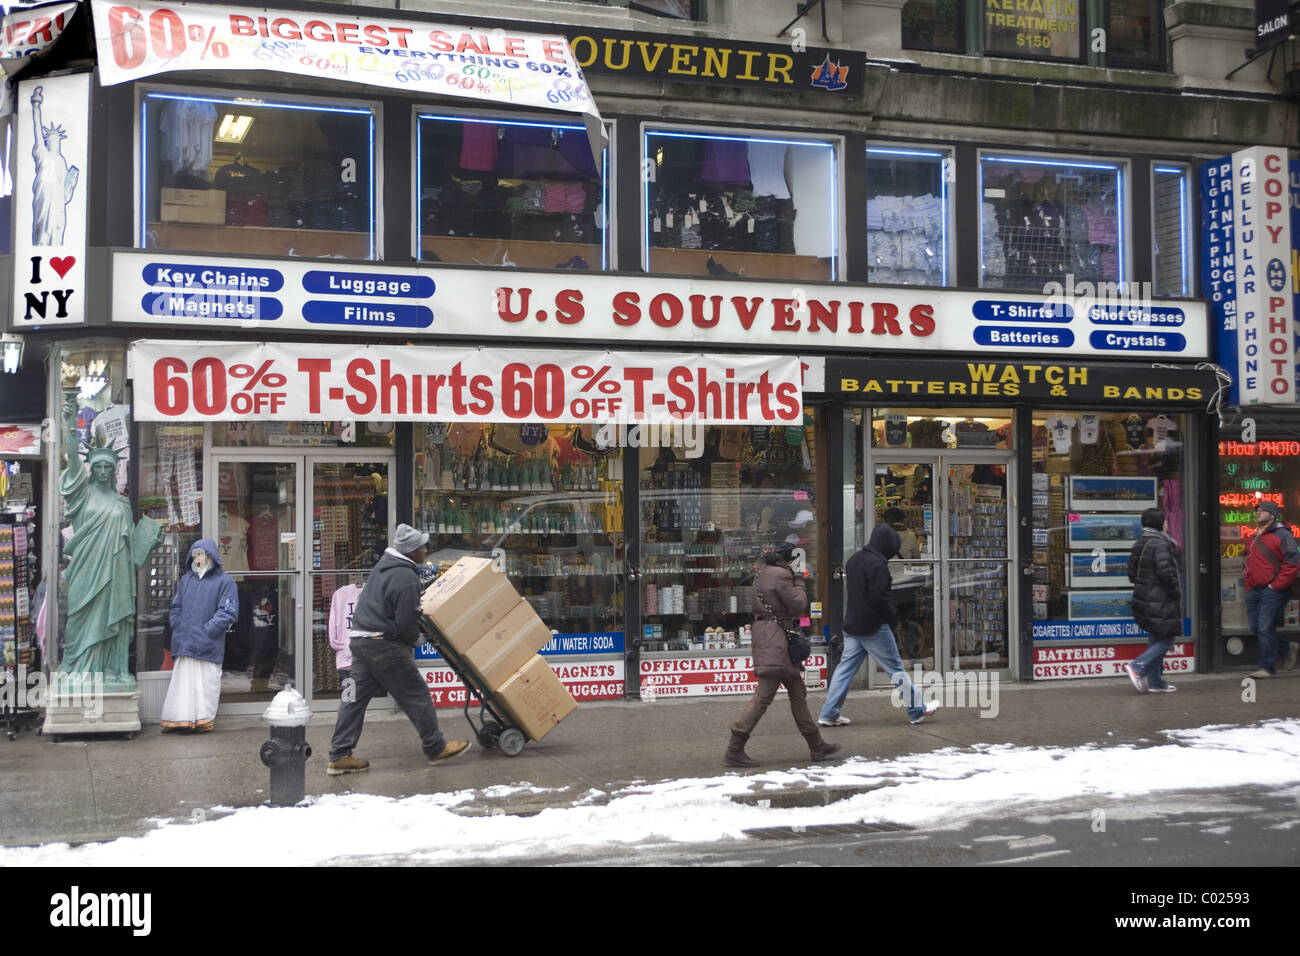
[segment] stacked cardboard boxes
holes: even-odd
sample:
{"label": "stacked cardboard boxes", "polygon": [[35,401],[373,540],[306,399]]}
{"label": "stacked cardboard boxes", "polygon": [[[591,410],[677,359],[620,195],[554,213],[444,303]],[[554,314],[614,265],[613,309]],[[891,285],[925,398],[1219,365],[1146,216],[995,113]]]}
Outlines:
{"label": "stacked cardboard boxes", "polygon": [[493,695],[517,726],[532,740],[539,740],[576,708],[576,702],[538,652],[552,638],[549,629],[490,559],[463,557],[423,592],[421,610],[437,627],[454,652]]}

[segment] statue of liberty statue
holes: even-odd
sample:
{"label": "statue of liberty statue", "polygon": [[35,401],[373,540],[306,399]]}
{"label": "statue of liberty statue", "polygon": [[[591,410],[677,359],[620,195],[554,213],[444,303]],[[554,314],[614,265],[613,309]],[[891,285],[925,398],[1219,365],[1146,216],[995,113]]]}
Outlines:
{"label": "statue of liberty statue", "polygon": [[79,171],[77,167],[69,167],[61,151],[62,140],[66,138],[66,133],[60,125],[43,126],[41,119],[41,106],[43,102],[43,87],[37,86],[31,96],[33,118],[34,144],[32,154],[34,159],[32,241],[34,246],[59,246],[63,244],[66,222],[66,205],[71,201],[78,181]]}

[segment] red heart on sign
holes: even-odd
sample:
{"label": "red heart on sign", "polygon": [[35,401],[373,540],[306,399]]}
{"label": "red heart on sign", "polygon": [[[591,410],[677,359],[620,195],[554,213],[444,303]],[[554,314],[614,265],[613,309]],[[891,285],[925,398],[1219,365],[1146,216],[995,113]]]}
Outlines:
{"label": "red heart on sign", "polygon": [[61,278],[65,277],[68,271],[72,268],[76,261],[75,257],[70,256],[66,257],[51,257],[49,261],[50,266]]}

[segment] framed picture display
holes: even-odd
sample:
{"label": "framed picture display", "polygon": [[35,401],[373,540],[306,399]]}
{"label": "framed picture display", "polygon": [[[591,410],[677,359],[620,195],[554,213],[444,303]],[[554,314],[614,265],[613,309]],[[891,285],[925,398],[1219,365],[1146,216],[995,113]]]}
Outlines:
{"label": "framed picture display", "polygon": [[1069,621],[1094,620],[1132,620],[1132,590],[1085,590],[1068,592],[1068,617]]}
{"label": "framed picture display", "polygon": [[1077,550],[1101,548],[1107,550],[1130,549],[1141,535],[1141,514],[1087,514],[1069,513],[1067,519],[1068,550]]}
{"label": "framed picture display", "polygon": [[1127,574],[1130,553],[1126,551],[1104,551],[1099,554],[1094,551],[1069,552],[1067,566],[1067,586],[1073,588],[1107,588],[1126,587],[1130,585]]}
{"label": "framed picture display", "polygon": [[1157,478],[1153,476],[1080,476],[1070,475],[1068,479],[1068,507],[1076,511],[1137,512],[1158,506]]}

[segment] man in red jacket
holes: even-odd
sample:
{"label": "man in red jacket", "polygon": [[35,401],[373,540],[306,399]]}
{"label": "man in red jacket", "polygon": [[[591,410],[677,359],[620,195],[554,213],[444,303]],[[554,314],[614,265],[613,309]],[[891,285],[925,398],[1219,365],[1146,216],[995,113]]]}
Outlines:
{"label": "man in red jacket", "polygon": [[1256,678],[1274,677],[1278,662],[1282,661],[1287,669],[1295,667],[1297,647],[1277,632],[1278,621],[1289,598],[1289,587],[1300,571],[1300,551],[1290,530],[1278,521],[1279,508],[1274,502],[1261,499],[1256,508],[1257,533],[1248,541],[1244,573],[1247,613],[1252,631],[1256,634],[1259,646],[1259,668],[1249,676]]}

